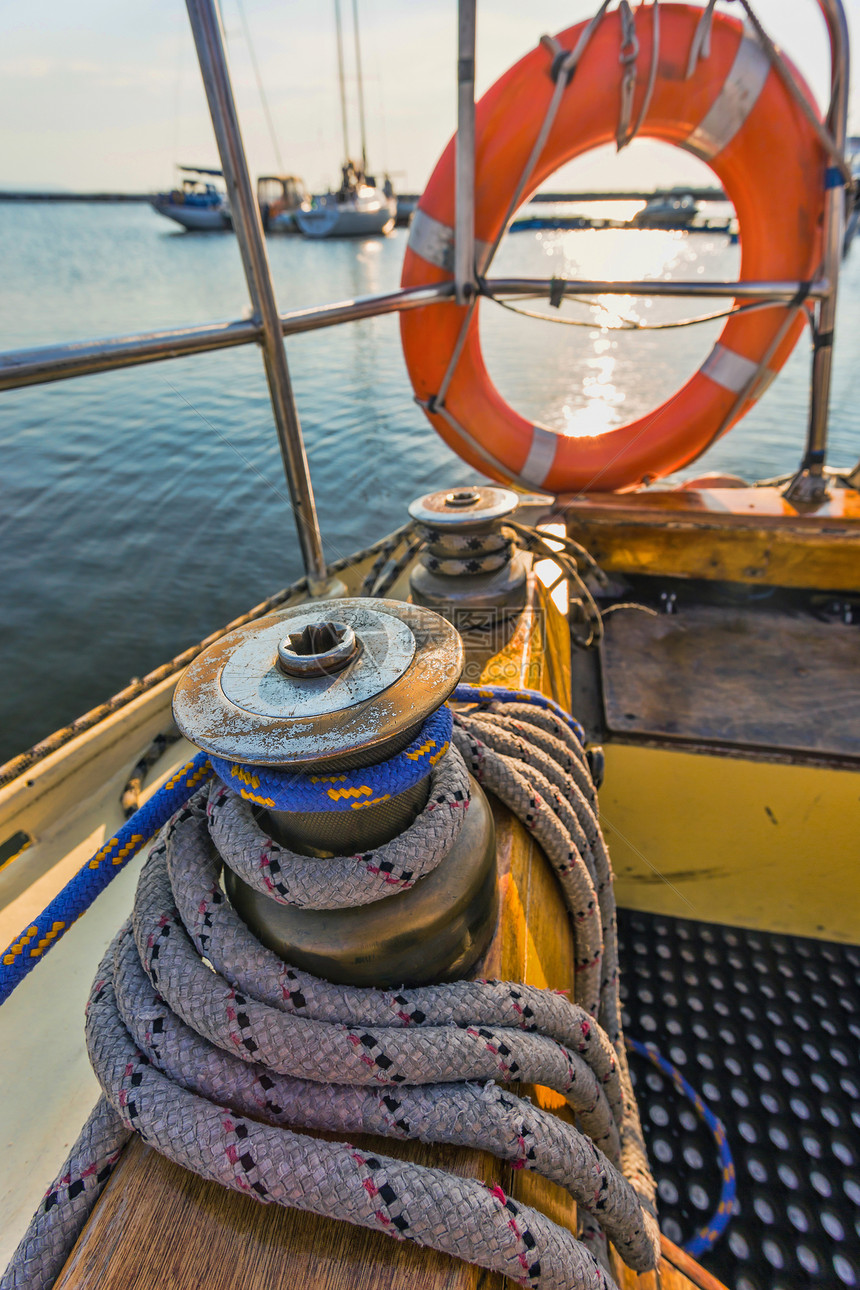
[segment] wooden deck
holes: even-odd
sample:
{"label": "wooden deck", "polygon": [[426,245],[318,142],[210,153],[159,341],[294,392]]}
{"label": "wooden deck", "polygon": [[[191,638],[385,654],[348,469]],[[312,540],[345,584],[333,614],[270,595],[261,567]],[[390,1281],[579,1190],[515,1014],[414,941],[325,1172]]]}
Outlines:
{"label": "wooden deck", "polygon": [[[57,1290],[77,1290],[82,1287],[131,1290],[197,1290],[269,1290],[275,1286],[305,1286],[320,1290],[396,1290],[420,1286],[422,1290],[492,1290],[505,1284],[504,1279],[428,1250],[336,1222],[263,1206],[248,1197],[228,1192],[174,1166],[137,1139],[125,1154],[94,1218],[56,1284]],[[613,1270],[620,1290],[727,1290],[722,1284],[666,1240],[658,1273],[636,1275],[613,1256]],[[450,1151],[443,1162],[432,1159],[427,1160],[460,1171]],[[397,1155],[388,1141],[385,1149]]]}
{"label": "wooden deck", "polygon": [[745,750],[775,750],[797,756],[860,760],[860,732],[856,718],[856,698],[860,681],[860,653],[857,626],[760,606],[733,607],[687,603],[675,614],[654,616],[623,610],[608,617],[602,651],[602,672],[608,729],[617,737],[634,736],[706,746],[726,745]]}

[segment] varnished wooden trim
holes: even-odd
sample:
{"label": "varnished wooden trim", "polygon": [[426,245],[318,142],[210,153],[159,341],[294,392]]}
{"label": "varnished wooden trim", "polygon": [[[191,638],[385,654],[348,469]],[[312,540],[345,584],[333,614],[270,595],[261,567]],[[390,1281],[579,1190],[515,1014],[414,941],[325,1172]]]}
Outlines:
{"label": "varnished wooden trim", "polygon": [[698,1264],[692,1257],[661,1233],[661,1251],[665,1260],[690,1280],[701,1290],[727,1290],[724,1284]]}

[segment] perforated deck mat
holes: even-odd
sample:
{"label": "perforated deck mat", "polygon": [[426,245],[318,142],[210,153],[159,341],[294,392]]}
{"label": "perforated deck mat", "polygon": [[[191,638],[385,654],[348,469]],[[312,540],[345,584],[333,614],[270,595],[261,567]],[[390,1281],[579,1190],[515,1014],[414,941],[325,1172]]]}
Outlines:
{"label": "perforated deck mat", "polygon": [[[631,1037],[656,1045],[724,1122],[737,1173],[737,1203],[727,1230],[700,1262],[733,1290],[820,1290],[860,1286],[860,948],[626,911],[619,912],[625,1026]],[[676,1088],[643,1058],[630,1055],[653,1170],[658,1181],[661,1225],[667,1237],[683,1245],[707,1219],[719,1201],[721,1177],[714,1140]]]}

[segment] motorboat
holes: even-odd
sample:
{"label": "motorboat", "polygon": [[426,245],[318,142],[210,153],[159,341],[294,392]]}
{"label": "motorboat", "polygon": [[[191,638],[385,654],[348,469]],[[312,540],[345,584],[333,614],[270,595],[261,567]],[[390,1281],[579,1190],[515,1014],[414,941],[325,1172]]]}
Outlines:
{"label": "motorboat", "polygon": [[634,215],[630,222],[631,228],[688,229],[699,213],[700,208],[694,197],[688,193],[680,192],[676,194],[662,194],[648,200],[643,208]]}
{"label": "motorboat", "polygon": [[217,188],[212,180],[223,175],[220,169],[179,166],[183,176],[180,186],[168,192],[155,195],[151,200],[152,207],[160,214],[178,223],[190,231],[223,231],[231,227],[229,204],[225,193]]}
{"label": "motorboat", "polygon": [[292,175],[259,176],[257,183],[257,196],[264,228],[266,232],[295,233],[299,231],[294,216],[305,205],[310,205],[310,198],[304,183],[300,178]]}
{"label": "motorboat", "polygon": [[418,195],[398,193],[396,199],[396,222],[398,226],[408,226],[418,202]]}

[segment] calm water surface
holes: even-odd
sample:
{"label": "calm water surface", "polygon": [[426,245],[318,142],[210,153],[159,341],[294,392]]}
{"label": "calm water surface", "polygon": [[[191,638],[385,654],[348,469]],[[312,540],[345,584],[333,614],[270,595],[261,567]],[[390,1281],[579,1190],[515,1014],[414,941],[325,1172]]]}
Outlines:
{"label": "calm water surface", "polygon": [[[301,570],[259,353],[247,348],[0,395],[3,683],[0,699],[0,761],[22,749],[300,575]],[[4,349],[240,316],[248,304],[233,235],[190,235],[174,231],[147,206],[0,205],[2,268],[0,344]],[[412,400],[394,316],[292,338],[287,350],[305,434],[328,559],[344,555],[403,522],[406,502],[424,491],[477,478],[437,438]],[[583,328],[525,320],[488,303],[482,306],[482,332],[489,370],[504,396],[524,413],[569,434],[622,424],[664,400],[697,368],[719,331],[717,322],[678,331],[631,335],[606,330],[623,317],[660,322],[689,313],[689,303],[605,298],[606,309],[570,306],[565,313],[589,323]],[[719,277],[737,272],[737,251],[721,236],[608,231],[511,235],[496,260],[499,273],[574,274],[591,277]],[[391,288],[398,283],[406,236],[400,229],[390,239],[316,243],[282,236],[268,242],[280,307],[290,309]],[[728,470],[756,479],[788,472],[797,465],[805,424],[809,353],[802,341],[784,372],[751,415],[693,468]],[[848,467],[860,453],[857,358],[860,329],[860,248],[846,262],[832,410],[831,462]]]}

